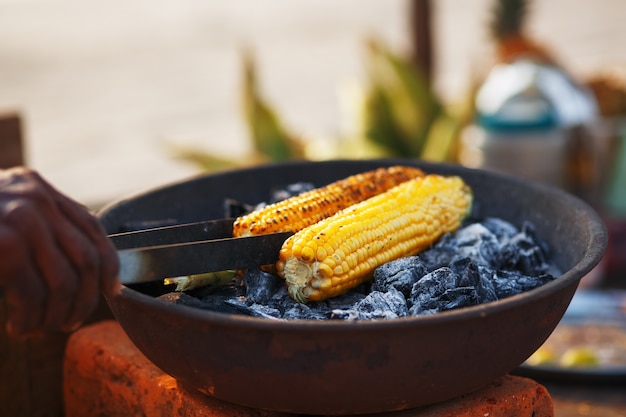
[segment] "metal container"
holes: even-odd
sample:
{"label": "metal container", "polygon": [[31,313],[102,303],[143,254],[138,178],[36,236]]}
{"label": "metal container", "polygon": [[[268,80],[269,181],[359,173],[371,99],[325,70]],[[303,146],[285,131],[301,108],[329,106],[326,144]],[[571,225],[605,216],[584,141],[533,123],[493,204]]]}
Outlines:
{"label": "metal container", "polygon": [[491,70],[476,96],[476,122],[464,131],[461,138],[459,160],[464,166],[488,169],[509,173],[574,191],[587,186],[581,177],[578,166],[584,158],[584,165],[592,164],[597,169],[599,139],[594,136],[594,127],[598,117],[597,104],[592,94],[576,82],[561,68],[524,57],[512,62],[497,65]]}
{"label": "metal container", "polygon": [[528,292],[490,303],[427,316],[373,321],[281,321],[211,312],[165,302],[154,297],[162,287],[123,288],[121,293],[108,299],[113,313],[136,346],[157,366],[187,386],[223,400],[254,408],[305,414],[356,414],[395,411],[429,404],[453,398],[481,388],[519,366],[544,342],[561,319],[582,277],[598,263],[606,247],[606,231],[598,216],[584,202],[558,189],[501,174],[455,166],[423,163],[415,160],[372,160],[360,161],[296,162],[233,171],[204,176],[164,187],[115,203],[102,211],[99,217],[108,232],[118,232],[140,222],[176,221],[186,222],[223,217],[223,200],[232,198],[253,203],[264,200],[272,188],[299,181],[308,181],[321,185],[355,173],[393,164],[415,165],[428,172],[461,175],[474,190],[476,216],[498,216],[519,226],[527,219],[536,225],[538,234],[554,251],[554,261],[563,274],[552,282]]}

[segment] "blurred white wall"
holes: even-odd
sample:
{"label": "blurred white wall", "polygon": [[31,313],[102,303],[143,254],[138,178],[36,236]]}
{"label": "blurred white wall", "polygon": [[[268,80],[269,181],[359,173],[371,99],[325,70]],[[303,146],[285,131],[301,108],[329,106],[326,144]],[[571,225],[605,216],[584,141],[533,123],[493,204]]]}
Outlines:
{"label": "blurred white wall", "polygon": [[[263,91],[286,119],[287,124],[307,135],[335,135],[342,128],[338,92],[342,85],[361,76],[364,39],[373,33],[401,52],[408,50],[408,23],[406,0],[296,0],[219,1],[213,0],[111,0],[104,2],[89,0],[0,0],[0,109],[17,109],[24,117],[28,162],[64,191],[84,203],[97,205],[198,173],[194,167],[171,158],[168,145],[172,143],[200,146],[222,155],[244,154],[248,146],[239,106],[240,72],[240,47],[250,45],[256,50]],[[608,64],[626,64],[625,52],[620,48],[626,41],[622,10],[626,5],[622,0],[537,0],[530,25],[534,34],[556,50],[558,56],[575,71],[589,72]],[[488,18],[489,0],[434,0],[436,37],[436,86],[445,98],[454,99],[465,91],[469,74],[485,66],[489,52],[485,24]]]}

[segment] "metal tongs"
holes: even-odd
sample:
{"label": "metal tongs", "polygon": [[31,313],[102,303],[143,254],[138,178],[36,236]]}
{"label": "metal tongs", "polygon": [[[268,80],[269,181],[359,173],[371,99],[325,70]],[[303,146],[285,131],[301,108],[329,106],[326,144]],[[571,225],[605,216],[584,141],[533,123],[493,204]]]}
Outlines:
{"label": "metal tongs", "polygon": [[168,278],[234,269],[239,269],[275,263],[278,259],[278,253],[285,240],[294,233],[284,232],[255,236],[232,238],[232,232],[234,219],[220,219],[140,230],[109,235],[117,249],[120,262],[119,276],[121,284],[131,284],[163,280]]}

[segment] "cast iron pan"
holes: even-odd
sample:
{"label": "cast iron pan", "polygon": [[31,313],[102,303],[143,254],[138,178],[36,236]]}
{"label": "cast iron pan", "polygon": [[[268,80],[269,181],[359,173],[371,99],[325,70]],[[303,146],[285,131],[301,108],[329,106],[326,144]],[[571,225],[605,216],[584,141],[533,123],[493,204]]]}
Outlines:
{"label": "cast iron pan", "polygon": [[124,287],[120,294],[107,300],[116,318],[139,349],[156,365],[185,385],[226,401],[255,408],[306,414],[357,414],[400,410],[439,402],[476,390],[516,368],[544,342],[561,319],[582,277],[599,262],[606,248],[607,233],[597,215],[583,202],[559,190],[512,177],[454,166],[423,163],[415,160],[370,160],[358,161],[296,162],[252,168],[199,177],[150,191],[112,204],[101,212],[100,219],[108,232],[121,232],[138,223],[187,222],[223,217],[223,201],[228,198],[255,203],[265,199],[271,188],[299,181],[310,181],[322,185],[351,174],[393,164],[417,165],[428,172],[460,175],[472,186],[475,196],[475,211],[477,216],[497,216],[520,226],[525,219],[536,224],[538,235],[554,249],[557,266],[564,272],[558,279],[534,290],[495,302],[428,316],[382,321],[345,322],[327,321],[280,321],[210,312],[164,302],[141,290]]}

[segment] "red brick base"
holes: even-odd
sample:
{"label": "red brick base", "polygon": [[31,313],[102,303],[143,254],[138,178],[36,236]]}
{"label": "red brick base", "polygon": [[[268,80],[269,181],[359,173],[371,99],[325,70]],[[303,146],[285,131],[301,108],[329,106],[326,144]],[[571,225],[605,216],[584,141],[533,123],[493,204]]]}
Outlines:
{"label": "red brick base", "polygon": [[[72,335],[67,346],[64,368],[64,394],[66,417],[102,416],[111,417],[145,416],[154,417],[166,416],[195,417],[205,416],[216,417],[296,417],[291,414],[255,410],[224,402],[184,388],[178,385],[176,381],[156,367],[133,345],[117,322],[106,321],[80,329]],[[553,404],[550,396],[543,386],[526,378],[506,376],[479,391],[445,402],[427,407],[399,412],[377,414],[376,417],[553,417]]]}

